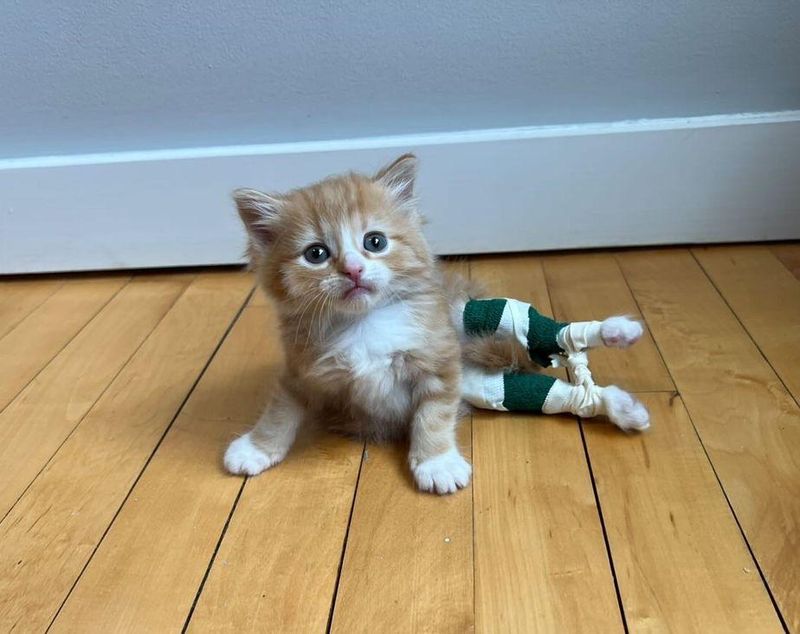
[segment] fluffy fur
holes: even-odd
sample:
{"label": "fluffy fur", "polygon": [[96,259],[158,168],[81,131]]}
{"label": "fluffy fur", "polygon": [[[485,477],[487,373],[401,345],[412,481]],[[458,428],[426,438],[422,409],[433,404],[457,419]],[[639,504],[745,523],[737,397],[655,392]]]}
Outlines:
{"label": "fluffy fur", "polygon": [[[448,311],[452,303],[421,230],[422,220],[413,198],[416,158],[406,154],[373,177],[350,173],[279,196],[248,190],[235,191],[235,201],[249,234],[249,255],[260,284],[277,305],[287,362],[278,393],[251,433],[233,442],[224,459],[229,471],[252,475],[279,462],[286,455],[303,420],[310,417],[335,430],[375,440],[387,440],[410,435],[409,462],[419,488],[446,494],[469,483],[470,467],[457,451],[455,433],[460,403],[460,345]],[[387,238],[386,248],[378,253],[365,249],[364,239],[373,232],[379,232]],[[303,253],[315,244],[326,247],[330,257],[322,263],[310,263]]]}
{"label": "fluffy fur", "polygon": [[[472,468],[459,453],[455,439],[456,422],[464,409],[461,400],[461,366],[462,362],[490,371],[502,369],[536,371],[525,349],[515,340],[465,336],[462,316],[467,299],[485,296],[479,288],[456,276],[442,276],[421,231],[422,221],[413,195],[417,159],[406,154],[371,177],[350,172],[286,194],[268,194],[253,190],[237,190],[233,195],[249,236],[248,253],[260,284],[278,308],[286,366],[275,397],[252,430],[229,445],[223,462],[231,473],[254,475],[282,461],[292,446],[299,426],[308,418],[340,432],[378,441],[410,437],[409,464],[419,489],[446,494],[468,485]],[[641,429],[648,424],[647,411],[629,395],[616,388],[608,393],[608,414],[620,427]],[[642,336],[641,324],[616,316],[602,323],[602,344],[623,348]],[[368,240],[377,234],[386,238],[368,249]]]}

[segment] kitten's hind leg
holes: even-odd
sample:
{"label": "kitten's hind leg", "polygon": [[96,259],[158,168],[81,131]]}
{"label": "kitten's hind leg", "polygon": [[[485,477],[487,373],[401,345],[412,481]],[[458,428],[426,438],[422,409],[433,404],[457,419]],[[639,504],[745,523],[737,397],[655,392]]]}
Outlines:
{"label": "kitten's hind leg", "polygon": [[481,367],[469,365],[463,368],[462,381],[462,398],[468,403],[476,408],[500,411],[515,411],[542,412],[545,401],[557,379],[543,374],[496,371],[488,371]]}
{"label": "kitten's hind leg", "polygon": [[591,348],[604,346],[609,347],[626,348],[637,342],[643,334],[643,327],[640,322],[625,316],[614,316],[601,321],[573,322],[565,325],[558,333],[556,338],[560,348],[566,352],[577,352]]}
{"label": "kitten's hind leg", "polygon": [[252,430],[231,442],[224,456],[224,464],[229,473],[253,476],[258,474],[283,460],[294,442],[298,428],[305,414],[305,410],[285,387],[280,386],[277,393]]}
{"label": "kitten's hind leg", "polygon": [[568,324],[556,321],[539,313],[534,307],[523,301],[507,298],[494,298],[492,299],[470,299],[463,306],[460,331],[466,337],[481,337],[492,336],[501,339],[515,342],[518,347],[525,351],[530,359],[545,368],[550,365],[549,355],[563,352],[557,340],[558,333]]}
{"label": "kitten's hind leg", "polygon": [[625,431],[639,431],[647,429],[650,425],[649,413],[644,405],[630,394],[615,386],[603,386],[582,384],[574,385],[557,379],[542,406],[543,413],[550,414],[568,412],[586,418],[604,415],[614,424]]}
{"label": "kitten's hind leg", "polygon": [[477,367],[468,366],[464,370],[462,384],[462,398],[475,407],[503,411],[523,411],[548,414],[570,413],[586,418],[605,415],[617,426],[625,430],[643,430],[649,426],[649,414],[644,406],[629,394],[614,386],[603,387],[592,384],[574,385],[547,375],[522,373],[487,372]]}
{"label": "kitten's hind leg", "polygon": [[550,365],[550,355],[565,352],[576,352],[599,346],[624,348],[633,344],[643,335],[642,323],[624,316],[609,317],[603,321],[559,322],[541,314],[530,304],[518,300],[506,298],[471,299],[466,302],[453,302],[453,321],[463,339],[491,336],[504,340],[513,341],[521,348],[525,350],[531,360],[545,367]]}

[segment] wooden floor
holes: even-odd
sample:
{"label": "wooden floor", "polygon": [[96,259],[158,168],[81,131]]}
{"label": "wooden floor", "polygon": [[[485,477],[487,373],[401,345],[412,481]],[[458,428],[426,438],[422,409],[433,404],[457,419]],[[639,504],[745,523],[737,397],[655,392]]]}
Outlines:
{"label": "wooden floor", "polygon": [[333,436],[304,440],[281,466],[249,481],[223,473],[220,463],[225,444],[255,420],[281,366],[272,309],[253,288],[253,278],[240,271],[206,271],[170,274],[111,274],[0,280],[0,632],[110,632],[247,631],[270,632],[721,632],[800,631],[800,243],[535,256],[481,257],[447,264],[487,282],[497,295],[527,298],[562,320],[581,320],[622,313],[643,316],[650,333],[631,351],[595,351],[591,364],[599,383],[614,383],[637,393],[652,411],[653,429],[643,435],[626,435],[599,420],[479,413],[461,427],[461,444],[475,465],[472,487],[446,498],[417,493],[407,472],[403,447],[368,446]]}

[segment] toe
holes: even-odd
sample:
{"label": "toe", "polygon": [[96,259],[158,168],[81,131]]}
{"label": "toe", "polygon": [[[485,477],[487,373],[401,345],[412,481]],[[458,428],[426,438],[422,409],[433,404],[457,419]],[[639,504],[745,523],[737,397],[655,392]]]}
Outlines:
{"label": "toe", "polygon": [[231,474],[254,476],[280,461],[281,456],[268,454],[254,444],[248,433],[231,443],[225,453],[224,460],[225,467]]}
{"label": "toe", "polygon": [[449,494],[468,485],[471,473],[471,468],[468,462],[454,448],[446,452],[418,463],[413,469],[414,474],[417,485],[422,491],[434,491],[439,494]]}
{"label": "toe", "polygon": [[643,430],[650,426],[649,413],[645,406],[628,393],[614,386],[604,387],[602,396],[607,416],[614,424],[624,430]]}
{"label": "toe", "polygon": [[643,327],[641,323],[635,320],[622,316],[615,316],[607,319],[602,322],[601,329],[601,336],[605,345],[611,347],[627,347],[637,342],[643,334]]}

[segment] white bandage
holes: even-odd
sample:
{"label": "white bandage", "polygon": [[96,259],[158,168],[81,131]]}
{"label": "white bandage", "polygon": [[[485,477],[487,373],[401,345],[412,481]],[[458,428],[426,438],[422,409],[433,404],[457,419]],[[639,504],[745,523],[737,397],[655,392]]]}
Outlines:
{"label": "white bandage", "polygon": [[507,299],[496,333],[508,336],[513,336],[526,350],[528,346],[529,318],[529,314],[530,304],[513,299]]}
{"label": "white bandage", "polygon": [[567,325],[559,331],[556,338],[559,346],[565,351],[569,353],[574,352],[580,352],[589,348],[598,347],[604,345],[601,333],[602,322],[598,321],[587,321],[583,322],[574,322]]}
{"label": "white bandage", "polygon": [[463,399],[477,408],[501,411],[509,411],[503,406],[504,396],[504,380],[502,372],[489,374],[482,370],[471,366],[467,366],[463,369],[461,390]]}
{"label": "white bandage", "polygon": [[568,412],[584,418],[591,418],[605,413],[605,407],[601,396],[603,388],[596,385],[589,386],[569,384],[561,380],[556,380],[549,392],[542,406],[542,412],[546,414],[552,414]]}
{"label": "white bandage", "polygon": [[[589,418],[606,413],[604,403],[602,399],[602,392],[604,388],[595,384],[588,366],[588,357],[586,353],[582,352],[571,352],[565,357],[558,355],[550,355],[555,367],[565,366],[570,370],[574,384],[558,380],[554,383],[543,404],[542,411],[547,414],[569,412],[585,418]],[[586,324],[598,324],[598,334],[600,322],[579,322],[566,327],[559,332],[559,336],[571,326]],[[578,329],[578,333],[585,333],[588,329]]]}

